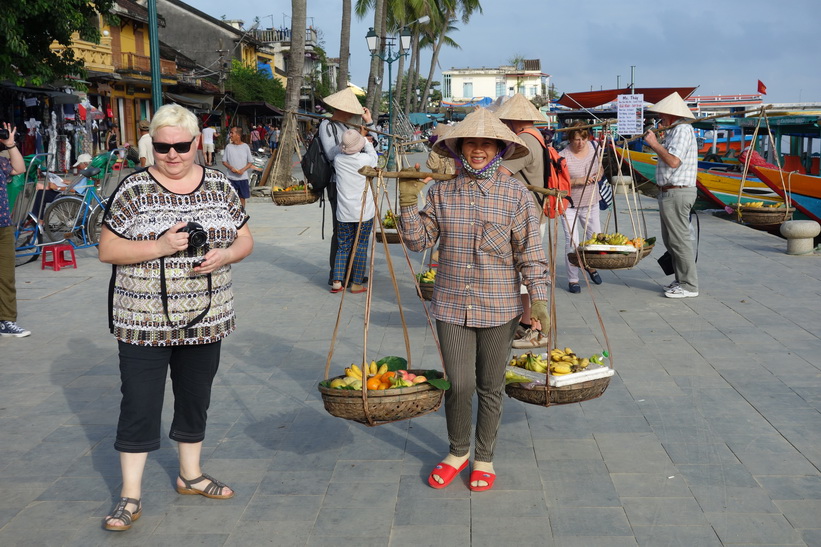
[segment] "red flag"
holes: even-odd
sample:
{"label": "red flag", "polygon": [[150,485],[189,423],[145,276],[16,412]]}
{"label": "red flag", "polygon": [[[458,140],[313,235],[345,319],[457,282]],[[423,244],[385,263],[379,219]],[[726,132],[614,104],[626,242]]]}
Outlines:
{"label": "red flag", "polygon": [[766,95],[766,87],[762,81],[758,79],[758,83],[757,87],[758,93],[765,95]]}

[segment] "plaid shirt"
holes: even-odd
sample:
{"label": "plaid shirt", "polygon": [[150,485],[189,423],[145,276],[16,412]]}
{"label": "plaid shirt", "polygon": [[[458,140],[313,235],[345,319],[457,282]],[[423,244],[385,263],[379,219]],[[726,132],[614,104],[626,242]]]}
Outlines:
{"label": "plaid shirt", "polygon": [[659,186],[671,185],[689,187],[696,187],[696,181],[698,156],[696,138],[691,124],[680,124],[666,131],[662,144],[668,152],[679,159],[682,163],[676,168],[669,167],[663,160],[658,160],[656,172],[656,181]]}
{"label": "plaid shirt", "polygon": [[401,231],[408,248],[417,252],[432,247],[439,240],[438,268],[432,303],[432,313],[437,320],[469,327],[485,328],[501,325],[521,314],[520,281],[527,287],[532,300],[547,300],[548,263],[543,248],[537,220],[539,216],[529,192],[519,181],[497,172],[491,179],[473,180],[463,173],[451,180],[437,182],[428,190],[426,207],[419,211],[416,206],[401,207]]}

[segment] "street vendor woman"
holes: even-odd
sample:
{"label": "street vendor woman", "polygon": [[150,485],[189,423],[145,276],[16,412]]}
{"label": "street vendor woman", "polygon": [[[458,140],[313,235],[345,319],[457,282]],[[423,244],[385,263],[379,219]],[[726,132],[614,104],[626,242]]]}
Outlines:
{"label": "street vendor woman", "polygon": [[519,287],[520,279],[527,288],[532,302],[531,316],[547,329],[550,324],[547,309],[548,263],[542,246],[537,211],[530,193],[521,182],[497,171],[502,161],[529,154],[527,146],[493,114],[484,108],[471,113],[433,146],[440,152],[453,157],[460,166],[456,179],[435,182],[429,189],[424,207],[418,210],[418,195],[425,181],[399,180],[402,237],[410,250],[421,251],[439,243],[438,268],[431,309],[434,316],[445,368],[452,385],[444,394],[450,453],[431,472],[427,482],[434,488],[445,488],[467,466],[470,454],[473,392],[478,394],[478,415],[476,425],[474,459],[469,484],[471,491],[490,490],[496,478],[493,457],[502,410],[506,366],[509,351],[522,309]]}

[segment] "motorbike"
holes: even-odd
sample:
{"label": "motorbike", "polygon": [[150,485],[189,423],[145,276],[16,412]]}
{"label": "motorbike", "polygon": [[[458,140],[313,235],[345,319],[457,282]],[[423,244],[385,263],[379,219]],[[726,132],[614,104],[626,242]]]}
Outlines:
{"label": "motorbike", "polygon": [[260,179],[272,155],[269,148],[260,147],[260,148],[252,152],[253,170],[249,177],[249,184],[250,188],[253,188],[260,184]]}

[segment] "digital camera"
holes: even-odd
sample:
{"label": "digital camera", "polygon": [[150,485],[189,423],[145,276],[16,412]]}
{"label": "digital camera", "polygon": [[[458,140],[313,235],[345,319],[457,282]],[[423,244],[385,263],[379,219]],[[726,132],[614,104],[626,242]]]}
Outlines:
{"label": "digital camera", "polygon": [[0,128],[0,140],[5,140],[9,138],[10,134],[8,130],[4,128]]}
{"label": "digital camera", "polygon": [[204,248],[208,242],[208,237],[206,231],[201,224],[193,221],[189,221],[186,226],[177,231],[181,232],[185,232],[189,234],[188,244],[190,250]]}

